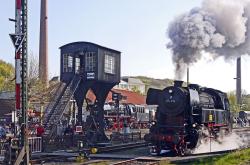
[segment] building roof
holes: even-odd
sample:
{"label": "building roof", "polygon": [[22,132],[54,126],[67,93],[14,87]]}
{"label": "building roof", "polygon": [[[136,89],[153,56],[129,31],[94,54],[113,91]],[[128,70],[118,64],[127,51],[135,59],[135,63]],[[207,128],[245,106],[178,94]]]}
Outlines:
{"label": "building roof", "polygon": [[[142,105],[146,104],[146,97],[138,93],[132,91],[117,89],[112,89],[113,92],[121,93],[121,95],[126,97],[128,99],[120,101],[123,103],[130,103],[135,104]],[[87,98],[93,101],[94,99],[95,101],[95,96],[92,91],[88,91],[87,96]],[[108,96],[107,97],[106,102],[108,102],[112,101],[112,92],[109,92]]]}
{"label": "building roof", "polygon": [[14,99],[15,97],[15,92],[1,92],[0,95],[0,99]]}
{"label": "building roof", "polygon": [[77,41],[79,42],[74,42],[66,44],[60,47],[60,49],[61,49],[67,46],[79,44],[93,45],[97,47],[111,51],[118,53],[122,53],[121,52],[113,49],[102,46],[94,43],[82,41]]}
{"label": "building roof", "polygon": [[0,109],[0,116],[2,117],[7,114],[10,113],[15,110],[15,100],[11,99],[0,99],[0,106],[1,104]]}

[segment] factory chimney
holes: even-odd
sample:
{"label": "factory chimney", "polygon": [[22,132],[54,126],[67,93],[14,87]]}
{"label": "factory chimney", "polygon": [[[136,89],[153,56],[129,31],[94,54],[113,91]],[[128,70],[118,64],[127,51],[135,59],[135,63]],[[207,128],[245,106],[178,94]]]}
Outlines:
{"label": "factory chimney", "polygon": [[241,105],[242,101],[241,103],[241,57],[239,57],[238,59],[237,57],[236,76],[236,92],[237,104]]}
{"label": "factory chimney", "polygon": [[48,24],[47,9],[47,0],[41,0],[41,5],[40,22],[40,36],[39,53],[39,79],[44,83],[47,85],[48,85],[48,41],[48,35],[47,28]]}

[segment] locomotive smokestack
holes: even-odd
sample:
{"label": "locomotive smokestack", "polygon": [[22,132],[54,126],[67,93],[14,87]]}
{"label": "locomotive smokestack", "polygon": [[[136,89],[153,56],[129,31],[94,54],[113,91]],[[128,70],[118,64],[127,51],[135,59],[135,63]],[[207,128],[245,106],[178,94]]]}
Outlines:
{"label": "locomotive smokestack", "polygon": [[48,38],[47,27],[48,23],[47,10],[47,0],[41,0],[41,4],[40,27],[40,37],[39,54],[39,79],[44,83],[47,85],[48,85],[48,42],[47,44]]}
{"label": "locomotive smokestack", "polygon": [[188,84],[188,87],[191,89],[195,89],[193,90],[199,91],[200,87],[198,84]]}
{"label": "locomotive smokestack", "polygon": [[183,81],[177,80],[174,81],[174,86],[177,87],[182,87]]}
{"label": "locomotive smokestack", "polygon": [[237,62],[236,66],[237,64],[236,69],[237,69],[236,74],[236,90],[237,104],[241,104],[241,57],[239,57],[238,59],[237,57]]}

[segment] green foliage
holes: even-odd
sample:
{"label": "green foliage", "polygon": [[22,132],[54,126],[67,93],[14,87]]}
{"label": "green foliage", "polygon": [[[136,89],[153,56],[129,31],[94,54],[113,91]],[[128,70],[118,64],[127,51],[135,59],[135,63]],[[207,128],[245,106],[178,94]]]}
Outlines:
{"label": "green foliage", "polygon": [[250,164],[250,149],[245,149],[245,150],[233,152],[233,153],[228,154],[220,156],[213,157],[207,158],[203,158],[195,162],[190,163],[196,165],[202,165],[239,165],[237,164],[245,165]]}
{"label": "green foliage", "polygon": [[233,112],[239,112],[240,111],[240,107],[237,103],[236,95],[235,92],[230,92],[226,95],[228,95],[228,97],[230,105],[230,110]]}
{"label": "green foliage", "polygon": [[241,110],[248,111],[250,111],[250,95],[243,95],[242,98],[242,103]]}
{"label": "green foliage", "polygon": [[231,111],[235,112],[239,112],[241,110],[246,111],[250,111],[250,95],[247,95],[246,92],[245,93],[243,89],[242,96],[242,104],[240,105],[237,104],[237,101],[235,92],[230,92],[226,95],[228,95],[228,97],[230,104]]}
{"label": "green foliage", "polygon": [[135,93],[141,94],[141,93],[137,86],[133,86],[131,90],[134,92],[137,92]]}
{"label": "green foliage", "polygon": [[0,92],[3,91],[14,91],[15,81],[15,73],[14,68],[10,63],[6,63],[6,62],[0,59]]}

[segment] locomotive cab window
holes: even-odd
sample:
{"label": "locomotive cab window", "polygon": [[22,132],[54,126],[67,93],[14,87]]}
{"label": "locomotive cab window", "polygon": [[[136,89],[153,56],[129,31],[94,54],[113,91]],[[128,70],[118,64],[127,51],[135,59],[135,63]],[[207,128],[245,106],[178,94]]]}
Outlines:
{"label": "locomotive cab window", "polygon": [[107,73],[111,74],[115,74],[115,60],[114,56],[107,54],[105,54],[104,61],[104,72]]}

